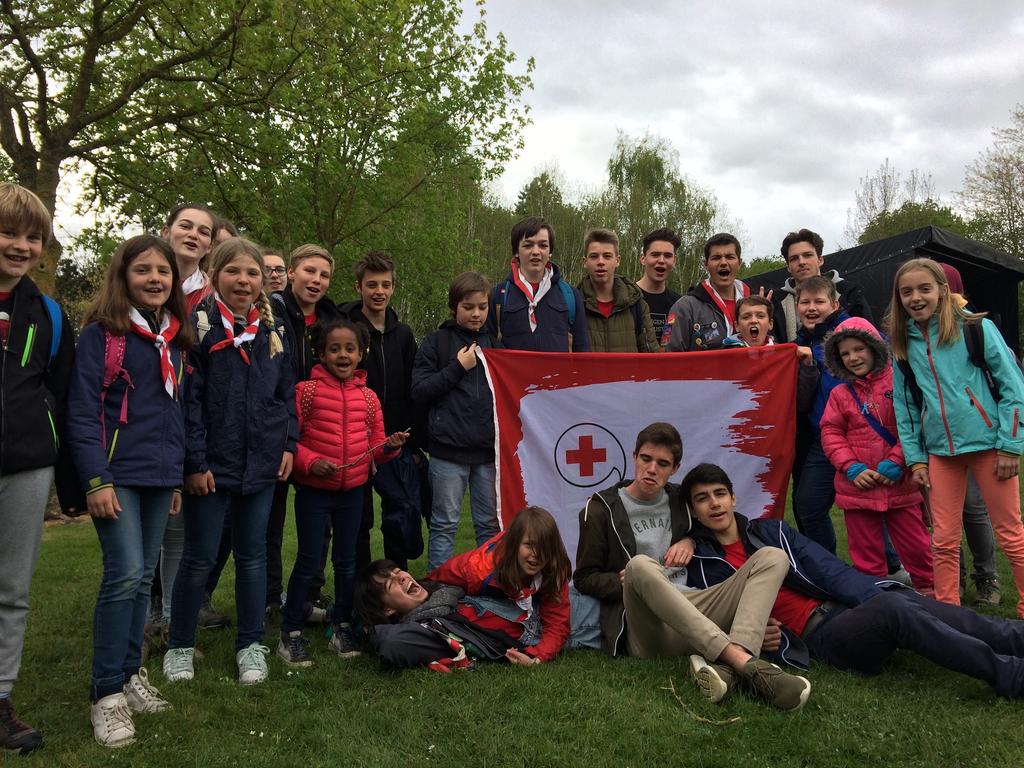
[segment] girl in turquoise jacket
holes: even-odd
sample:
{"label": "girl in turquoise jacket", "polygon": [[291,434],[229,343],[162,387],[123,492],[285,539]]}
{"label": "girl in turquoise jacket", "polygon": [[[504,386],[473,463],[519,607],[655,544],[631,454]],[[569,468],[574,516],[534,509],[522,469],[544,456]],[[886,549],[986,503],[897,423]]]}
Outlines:
{"label": "girl in turquoise jacket", "polygon": [[[1019,595],[1024,592],[1024,526],[1021,522],[1018,479],[1020,457],[1024,450],[1024,376],[995,325],[981,314],[968,313],[950,292],[944,271],[931,259],[911,259],[897,271],[889,314],[894,360],[894,400],[899,436],[908,466],[918,484],[930,492],[933,532],[935,598],[951,604],[959,604],[959,549],[967,471],[973,471],[988,509],[997,539],[1010,562]],[[980,324],[985,367],[971,362],[966,336],[974,330],[968,324]],[[1018,600],[1017,614],[1024,618],[1024,600]]]}

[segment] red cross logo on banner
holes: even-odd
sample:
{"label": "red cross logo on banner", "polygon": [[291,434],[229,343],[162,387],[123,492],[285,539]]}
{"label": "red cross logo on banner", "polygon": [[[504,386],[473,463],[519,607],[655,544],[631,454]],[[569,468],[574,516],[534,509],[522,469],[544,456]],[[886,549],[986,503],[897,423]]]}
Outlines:
{"label": "red cross logo on banner", "polygon": [[580,435],[576,449],[566,451],[565,460],[567,464],[575,464],[579,466],[579,476],[584,477],[594,477],[594,465],[606,462],[607,451],[603,448],[594,448],[592,435]]}

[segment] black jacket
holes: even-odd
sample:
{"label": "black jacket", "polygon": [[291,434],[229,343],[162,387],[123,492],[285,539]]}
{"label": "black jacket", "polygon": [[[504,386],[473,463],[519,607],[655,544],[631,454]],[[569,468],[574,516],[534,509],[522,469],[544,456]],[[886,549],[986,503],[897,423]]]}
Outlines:
{"label": "black jacket", "polygon": [[[314,351],[309,327],[305,325],[305,318],[295,299],[289,285],[280,293],[273,294],[274,311],[281,316],[285,327],[295,383],[307,380],[311,377],[312,368],[319,361]],[[342,317],[342,314],[331,299],[323,297],[316,304],[314,310],[318,322]]]}
{"label": "black jacket", "polygon": [[[636,555],[636,540],[629,523],[628,515],[618,493],[619,489],[628,486],[633,480],[624,480],[618,484],[593,495],[579,514],[579,537],[573,582],[580,593],[600,599],[600,621],[603,650],[614,656],[626,651],[626,625],[622,586],[618,576],[630,559]],[[668,496],[672,529],[671,543],[675,543],[690,534],[693,524],[690,514],[682,499],[679,485],[668,483],[665,489]]]}
{"label": "black jacket", "polygon": [[412,400],[429,408],[428,425],[429,453],[442,459],[462,464],[486,464],[495,461],[494,442],[493,397],[481,362],[468,371],[456,360],[460,349],[474,342],[482,349],[501,347],[486,330],[473,332],[459,326],[450,318],[436,330],[425,337],[415,357],[411,391]]}
{"label": "black jacket", "polygon": [[408,444],[414,448],[420,447],[425,438],[424,432],[425,428],[420,412],[413,402],[410,394],[414,362],[417,350],[414,334],[408,325],[399,321],[398,316],[393,308],[388,307],[385,314],[385,327],[383,331],[377,330],[362,312],[362,302],[358,300],[339,306],[340,312],[354,322],[361,323],[369,331],[370,347],[359,367],[367,371],[367,386],[377,395],[382,407],[386,435],[412,427],[413,431]]}
{"label": "black jacket", "polygon": [[73,330],[65,313],[61,310],[62,326],[59,348],[51,366],[50,351],[53,331],[43,295],[29,277],[23,277],[13,289],[8,341],[0,353],[0,474],[4,475],[56,465],[56,484],[61,504],[65,509],[83,502],[64,436],[67,397],[75,351]]}

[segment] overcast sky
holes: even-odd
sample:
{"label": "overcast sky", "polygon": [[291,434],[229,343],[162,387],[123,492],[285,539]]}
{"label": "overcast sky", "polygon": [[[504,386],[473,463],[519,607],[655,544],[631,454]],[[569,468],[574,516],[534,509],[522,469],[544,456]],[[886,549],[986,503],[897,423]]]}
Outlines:
{"label": "overcast sky", "polygon": [[683,173],[713,191],[745,229],[744,256],[775,254],[785,232],[805,225],[822,233],[828,252],[840,245],[859,179],[878,167],[886,157],[906,176],[914,167],[933,174],[937,195],[953,204],[967,165],[992,142],[992,129],[1008,125],[1013,106],[1024,101],[1024,3],[983,0],[976,2],[659,2],[592,0],[491,0],[486,7],[490,35],[502,32],[522,58],[535,57],[534,89],[525,96],[532,118],[520,157],[508,165],[495,191],[509,203],[537,171],[555,162],[572,187],[592,189],[600,185],[618,130],[636,138],[648,133],[668,139],[678,152]]}

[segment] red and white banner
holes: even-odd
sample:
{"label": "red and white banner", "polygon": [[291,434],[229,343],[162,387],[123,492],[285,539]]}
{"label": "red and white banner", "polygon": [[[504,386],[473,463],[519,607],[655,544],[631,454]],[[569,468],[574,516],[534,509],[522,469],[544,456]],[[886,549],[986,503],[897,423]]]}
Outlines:
{"label": "red and white banner", "polygon": [[558,522],[570,559],[575,560],[579,513],[590,495],[634,476],[632,455],[638,431],[654,421],[673,423],[683,438],[683,458],[679,472],[671,480],[678,483],[695,464],[708,461],[722,466],[733,481],[739,511],[750,517],[783,515],[794,451],[796,368],[795,348],[789,344],[752,349],[740,348],[710,352],[653,354],[545,353],[490,349],[480,352],[494,393],[499,513],[503,528],[524,506],[535,505],[549,510]]}

